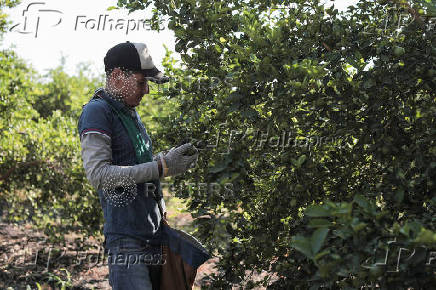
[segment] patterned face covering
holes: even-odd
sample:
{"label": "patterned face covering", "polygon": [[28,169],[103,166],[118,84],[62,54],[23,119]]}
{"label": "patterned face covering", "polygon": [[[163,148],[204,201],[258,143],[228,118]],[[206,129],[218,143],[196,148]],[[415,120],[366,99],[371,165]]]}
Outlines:
{"label": "patterned face covering", "polygon": [[108,88],[105,88],[105,89],[111,99],[112,98],[114,100],[121,102],[124,104],[125,104],[122,96],[120,95],[115,95],[114,93],[110,92],[109,92]]}
{"label": "patterned face covering", "polygon": [[123,100],[122,96],[118,96],[110,94],[109,94],[112,99],[113,97],[113,99],[118,101],[123,102]]}
{"label": "patterned face covering", "polygon": [[122,96],[113,94],[114,93],[109,93],[107,89],[106,88],[107,95],[112,99],[121,103],[125,106],[128,111],[130,115],[134,115],[135,113],[135,109],[127,104],[125,102]]}

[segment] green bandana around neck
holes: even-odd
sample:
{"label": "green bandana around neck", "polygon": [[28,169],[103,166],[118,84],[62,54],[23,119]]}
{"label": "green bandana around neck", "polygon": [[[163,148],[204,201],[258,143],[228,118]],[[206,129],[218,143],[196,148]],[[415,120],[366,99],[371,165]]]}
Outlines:
{"label": "green bandana around neck", "polygon": [[145,141],[139,130],[136,126],[135,121],[127,114],[128,113],[118,109],[114,106],[108,101],[103,98],[101,98],[108,103],[111,108],[120,119],[123,125],[126,129],[130,139],[134,145],[136,156],[137,162],[138,164],[152,161],[152,153],[150,150],[150,146]]}

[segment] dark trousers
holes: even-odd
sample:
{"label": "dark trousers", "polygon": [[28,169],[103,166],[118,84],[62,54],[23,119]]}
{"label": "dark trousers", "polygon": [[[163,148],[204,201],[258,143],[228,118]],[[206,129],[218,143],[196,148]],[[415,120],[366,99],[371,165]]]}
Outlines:
{"label": "dark trousers", "polygon": [[111,243],[111,245],[105,245],[108,255],[109,277],[109,283],[113,290],[159,290],[160,286],[162,254],[160,246],[152,246],[144,244],[142,241],[130,238],[122,238]]}

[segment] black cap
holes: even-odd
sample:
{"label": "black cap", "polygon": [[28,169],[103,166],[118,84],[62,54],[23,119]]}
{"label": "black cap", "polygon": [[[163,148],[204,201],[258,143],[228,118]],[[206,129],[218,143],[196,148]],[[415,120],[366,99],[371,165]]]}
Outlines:
{"label": "black cap", "polygon": [[128,42],[118,44],[110,49],[108,51],[104,59],[105,68],[106,72],[118,67],[125,70],[129,70],[135,72],[143,72],[146,78],[156,83],[164,83],[169,81],[168,77],[164,76],[162,72],[157,69],[152,60],[149,49],[147,47],[144,43],[132,43]]}

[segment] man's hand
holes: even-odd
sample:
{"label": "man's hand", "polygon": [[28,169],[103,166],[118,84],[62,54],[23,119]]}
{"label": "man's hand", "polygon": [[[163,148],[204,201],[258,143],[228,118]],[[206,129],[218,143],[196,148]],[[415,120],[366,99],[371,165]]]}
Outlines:
{"label": "man's hand", "polygon": [[180,146],[176,148],[176,147],[171,148],[168,153],[164,154],[163,158],[165,162],[168,169],[166,176],[178,175],[184,172],[195,165],[198,159],[198,150],[191,143],[187,143]]}

